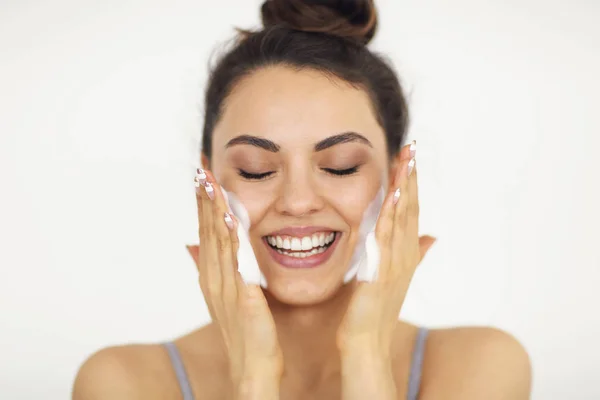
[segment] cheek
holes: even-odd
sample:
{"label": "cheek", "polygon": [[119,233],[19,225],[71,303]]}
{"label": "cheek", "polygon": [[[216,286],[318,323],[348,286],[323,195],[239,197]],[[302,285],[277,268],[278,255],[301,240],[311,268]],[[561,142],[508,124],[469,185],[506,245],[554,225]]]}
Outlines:
{"label": "cheek", "polygon": [[273,196],[274,191],[263,188],[259,191],[255,190],[248,190],[248,188],[242,188],[237,191],[238,196],[247,210],[252,225],[262,218],[274,201]]}
{"label": "cheek", "polygon": [[275,185],[271,185],[263,183],[259,185],[251,182],[245,182],[241,181],[236,177],[232,177],[228,180],[225,176],[222,183],[225,190],[233,193],[243,205],[247,212],[250,219],[251,226],[261,219],[264,214],[273,203],[274,197],[277,192]]}
{"label": "cheek", "polygon": [[339,183],[328,184],[327,197],[328,201],[352,228],[357,228],[360,224],[367,208],[375,198],[381,186],[381,179],[374,178],[373,176],[363,176],[363,177],[350,180],[340,179]]}

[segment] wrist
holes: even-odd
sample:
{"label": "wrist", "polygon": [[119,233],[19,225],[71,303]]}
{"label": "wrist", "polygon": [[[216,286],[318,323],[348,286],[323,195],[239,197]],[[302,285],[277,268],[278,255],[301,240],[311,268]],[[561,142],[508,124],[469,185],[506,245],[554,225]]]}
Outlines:
{"label": "wrist", "polygon": [[363,336],[364,337],[346,339],[343,344],[338,346],[342,359],[346,358],[350,359],[358,357],[361,358],[367,358],[374,361],[379,360],[389,359],[390,353],[390,346],[385,346],[382,341],[371,337]]}
{"label": "wrist", "polygon": [[259,364],[250,365],[245,368],[236,385],[236,399],[241,400],[275,400],[279,398],[279,389],[282,370],[277,363],[261,363]]}
{"label": "wrist", "polygon": [[351,351],[347,351],[341,355],[341,361],[342,369],[350,372],[359,371],[363,371],[367,372],[372,371],[380,373],[384,373],[391,370],[392,364],[389,354],[385,354],[377,350],[367,349],[354,349]]}
{"label": "wrist", "polygon": [[389,353],[385,353],[376,347],[364,344],[364,346],[354,346],[350,349],[348,349],[341,355],[342,379],[342,398],[345,400],[363,399],[367,398],[387,400],[397,399],[396,388],[391,359]]}
{"label": "wrist", "polygon": [[279,400],[279,377],[275,375],[260,373],[262,374],[254,374],[251,376],[247,375],[242,378],[236,388],[236,400]]}

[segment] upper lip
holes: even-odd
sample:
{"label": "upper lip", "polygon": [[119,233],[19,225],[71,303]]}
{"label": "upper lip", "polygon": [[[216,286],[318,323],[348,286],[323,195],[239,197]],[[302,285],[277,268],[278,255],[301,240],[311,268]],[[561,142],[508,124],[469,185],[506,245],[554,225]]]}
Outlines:
{"label": "upper lip", "polygon": [[328,227],[318,226],[299,226],[295,227],[286,227],[277,231],[271,233],[266,236],[284,236],[284,235],[296,237],[302,237],[309,236],[315,233],[320,232],[332,232],[336,231]]}

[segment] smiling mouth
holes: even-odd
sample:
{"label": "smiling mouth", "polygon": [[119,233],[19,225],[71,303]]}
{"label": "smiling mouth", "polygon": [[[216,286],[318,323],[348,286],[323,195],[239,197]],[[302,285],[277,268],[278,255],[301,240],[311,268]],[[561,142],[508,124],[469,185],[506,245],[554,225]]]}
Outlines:
{"label": "smiling mouth", "polygon": [[271,249],[284,256],[301,259],[316,256],[325,253],[336,241],[340,237],[340,232],[332,231],[334,232],[322,232],[300,238],[288,236],[267,236],[264,238],[267,244]]}

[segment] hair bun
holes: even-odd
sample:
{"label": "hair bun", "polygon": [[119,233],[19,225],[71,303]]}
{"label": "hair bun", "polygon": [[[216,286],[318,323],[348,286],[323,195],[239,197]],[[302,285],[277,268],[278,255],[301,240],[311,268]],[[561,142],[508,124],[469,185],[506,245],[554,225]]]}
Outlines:
{"label": "hair bun", "polygon": [[366,45],[375,35],[377,24],[377,18],[374,0],[265,0],[261,8],[262,21],[265,28],[276,25],[283,25],[293,29],[311,32],[319,32],[355,40]]}

